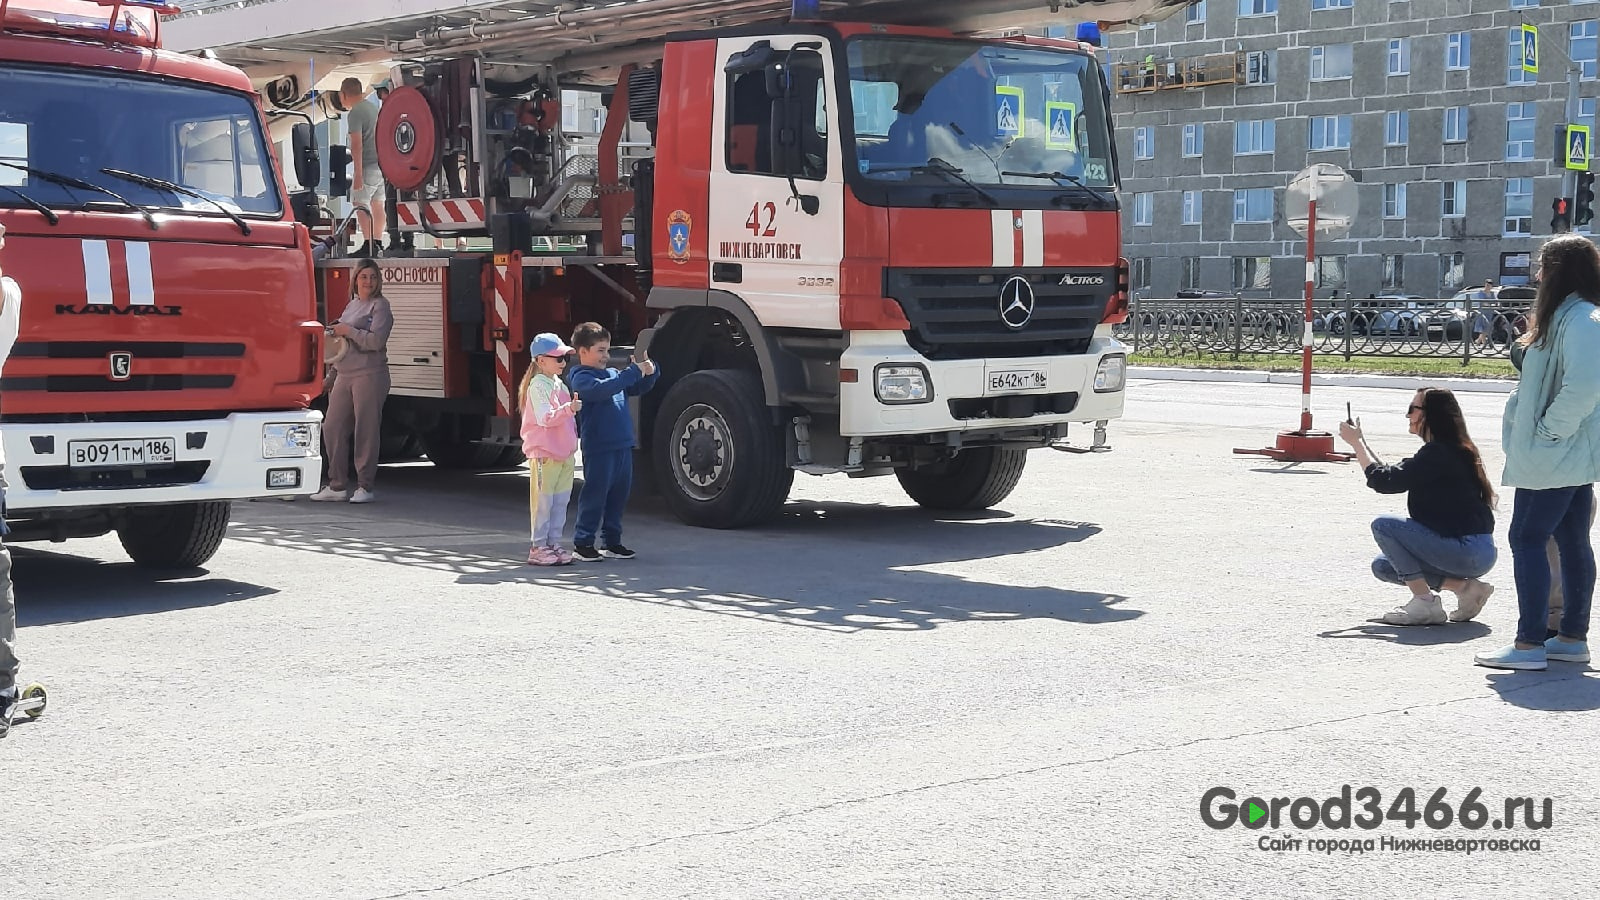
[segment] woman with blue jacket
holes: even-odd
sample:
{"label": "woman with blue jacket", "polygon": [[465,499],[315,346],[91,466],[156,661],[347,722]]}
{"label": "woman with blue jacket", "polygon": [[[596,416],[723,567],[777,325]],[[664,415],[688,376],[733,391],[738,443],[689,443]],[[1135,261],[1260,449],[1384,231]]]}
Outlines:
{"label": "woman with blue jacket", "polygon": [[[1545,670],[1548,660],[1588,662],[1587,634],[1597,569],[1589,534],[1595,482],[1600,480],[1600,251],[1585,237],[1569,233],[1545,243],[1538,259],[1541,281],[1529,330],[1519,343],[1523,351],[1520,383],[1510,396],[1504,413],[1502,438],[1506,461],[1502,483],[1516,489],[1509,536],[1520,614],[1515,642],[1500,649],[1474,657],[1477,663],[1491,668]],[[1557,636],[1545,640],[1551,577],[1544,546],[1553,537],[1558,547],[1565,605]]]}

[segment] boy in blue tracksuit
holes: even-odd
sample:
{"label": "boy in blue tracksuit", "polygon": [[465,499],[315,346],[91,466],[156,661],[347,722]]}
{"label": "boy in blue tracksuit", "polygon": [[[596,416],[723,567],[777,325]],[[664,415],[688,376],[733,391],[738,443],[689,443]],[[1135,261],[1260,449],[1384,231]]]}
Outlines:
{"label": "boy in blue tracksuit", "polygon": [[[632,486],[632,460],[635,438],[627,397],[642,395],[654,386],[658,375],[653,361],[642,359],[622,370],[608,367],[611,335],[598,323],[588,322],[577,326],[570,342],[577,352],[579,365],[568,374],[569,385],[583,404],[578,420],[584,475],[574,539],[574,554],[578,560],[593,561],[605,556],[620,559],[632,559],[636,554],[621,543],[621,518]],[[596,532],[603,541],[597,551]]]}

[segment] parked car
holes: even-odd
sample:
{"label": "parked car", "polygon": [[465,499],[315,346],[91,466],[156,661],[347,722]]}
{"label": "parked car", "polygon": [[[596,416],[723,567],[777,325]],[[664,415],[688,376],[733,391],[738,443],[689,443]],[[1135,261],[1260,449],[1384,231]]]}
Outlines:
{"label": "parked car", "polygon": [[1506,345],[1526,331],[1528,314],[1536,294],[1535,287],[1520,285],[1508,285],[1490,289],[1491,299],[1480,299],[1478,295],[1482,288],[1473,288],[1457,292],[1426,320],[1426,335],[1433,340],[1460,341],[1479,330],[1472,325],[1475,320],[1489,326],[1490,342]]}

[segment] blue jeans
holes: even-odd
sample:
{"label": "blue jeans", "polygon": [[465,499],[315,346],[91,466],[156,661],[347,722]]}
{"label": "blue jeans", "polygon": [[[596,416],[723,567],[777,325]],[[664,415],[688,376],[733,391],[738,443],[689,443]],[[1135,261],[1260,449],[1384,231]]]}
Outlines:
{"label": "blue jeans", "polygon": [[1372,522],[1372,532],[1382,554],[1372,561],[1372,571],[1376,578],[1389,583],[1402,584],[1408,580],[1423,579],[1436,592],[1447,578],[1477,578],[1493,568],[1497,557],[1492,534],[1471,535],[1457,538],[1444,536],[1408,517],[1382,516]]}
{"label": "blue jeans", "polygon": [[583,454],[584,480],[579,499],[579,510],[575,527],[574,544],[593,547],[598,531],[602,546],[615,546],[621,544],[621,519],[631,491],[633,454],[631,447],[617,450]]}
{"label": "blue jeans", "polygon": [[1595,493],[1592,485],[1544,490],[1517,489],[1509,535],[1520,613],[1516,640],[1537,645],[1546,639],[1551,573],[1545,547],[1553,536],[1559,553],[1564,601],[1559,632],[1570,638],[1586,639],[1596,578],[1596,563],[1590,540],[1590,525]]}

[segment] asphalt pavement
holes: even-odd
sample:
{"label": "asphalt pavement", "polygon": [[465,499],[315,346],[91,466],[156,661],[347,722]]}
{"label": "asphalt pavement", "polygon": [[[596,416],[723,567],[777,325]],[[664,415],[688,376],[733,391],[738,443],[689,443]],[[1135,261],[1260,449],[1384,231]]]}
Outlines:
{"label": "asphalt pavement", "polygon": [[[938,517],[913,507],[893,480],[802,477],[777,524],[735,533],[684,528],[648,497],[628,511],[626,541],[640,557],[556,570],[527,568],[525,475],[445,473],[420,463],[384,467],[372,504],[238,503],[228,542],[204,571],[163,579],[130,566],[113,538],[15,548],[24,675],[49,684],[51,708],[0,743],[0,768],[9,776],[7,850],[0,858],[0,893],[9,898],[782,898],[1516,896],[1567,893],[1591,872],[1600,840],[1600,785],[1589,757],[1600,740],[1600,677],[1588,666],[1554,662],[1546,673],[1499,673],[1472,665],[1472,653],[1510,640],[1516,617],[1501,501],[1496,592],[1479,622],[1408,630],[1371,621],[1405,597],[1371,578],[1369,520],[1404,504],[1369,492],[1351,463],[1287,464],[1233,453],[1299,424],[1296,386],[1136,380],[1107,454],[1034,453],[1019,491],[990,514]],[[1277,826],[1212,828],[1202,820],[1202,797],[1221,786],[1238,798],[1336,798],[1344,787],[1377,789],[1383,812],[1408,787],[1420,814],[1439,787],[1454,810],[1474,788],[1490,813],[1479,830],[1386,818],[1374,828],[1297,828],[1283,802]],[[1328,386],[1313,393],[1319,425],[1332,426],[1351,402],[1380,453],[1396,460],[1416,447],[1404,429],[1409,390]],[[1463,394],[1471,428],[1497,474],[1500,394]],[[1551,798],[1549,828],[1493,829],[1506,797]],[[1433,839],[1539,842],[1469,853],[1435,848]]]}

